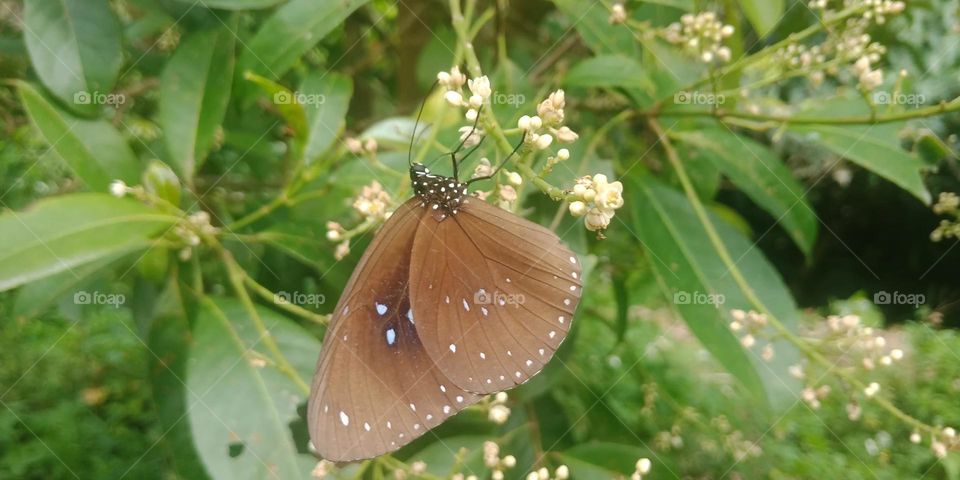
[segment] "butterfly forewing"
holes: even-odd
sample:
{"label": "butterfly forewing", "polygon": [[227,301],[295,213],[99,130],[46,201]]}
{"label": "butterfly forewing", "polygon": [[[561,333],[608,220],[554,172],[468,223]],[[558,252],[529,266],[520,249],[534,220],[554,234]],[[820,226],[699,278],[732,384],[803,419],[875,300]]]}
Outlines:
{"label": "butterfly forewing", "polygon": [[565,337],[581,294],[581,268],[577,257],[565,247],[553,232],[477,199],[468,199],[457,214],[440,221],[431,216],[421,217],[413,245],[410,274],[411,302],[416,312],[423,312],[417,324],[417,334],[424,348],[445,376],[465,390],[480,393],[490,393],[513,387],[529,379],[543,368]]}
{"label": "butterfly forewing", "polygon": [[461,389],[441,372],[424,349],[417,334],[415,323],[418,319],[410,306],[408,287],[410,259],[416,231],[423,212],[414,198],[400,207],[386,223],[365,253],[353,274],[335,311],[325,339],[313,384],[308,414],[311,438],[319,454],[331,461],[346,461],[371,457],[395,450],[434,427],[461,409],[477,401],[478,397]]}

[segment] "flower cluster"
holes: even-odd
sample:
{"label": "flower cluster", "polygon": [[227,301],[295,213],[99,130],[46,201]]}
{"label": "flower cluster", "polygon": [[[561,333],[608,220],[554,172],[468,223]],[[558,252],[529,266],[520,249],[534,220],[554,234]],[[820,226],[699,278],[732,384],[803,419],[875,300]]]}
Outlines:
{"label": "flower cluster", "polygon": [[525,133],[525,143],[535,146],[539,150],[544,150],[550,147],[554,140],[560,143],[571,143],[578,139],[578,134],[563,124],[565,120],[565,92],[561,89],[553,92],[537,106],[537,115],[532,116],[524,115],[518,120],[518,128]]}
{"label": "flower cluster", "polygon": [[[834,345],[849,356],[857,353],[862,366],[867,370],[872,370],[879,366],[889,366],[904,358],[904,351],[898,348],[889,349],[885,337],[876,333],[872,327],[864,326],[857,315],[846,315],[842,316],[832,315],[827,317],[828,335],[834,338],[830,345]],[[865,392],[869,398],[873,394]]]}
{"label": "flower cluster", "polygon": [[610,182],[604,174],[597,174],[593,176],[586,176],[579,178],[572,192],[578,198],[569,205],[569,212],[576,217],[585,217],[585,227],[591,231],[601,231],[607,228],[615,214],[616,210],[623,206],[624,202],[622,195],[623,187],[620,181]]}
{"label": "flower cluster", "polygon": [[375,154],[378,148],[378,145],[375,139],[370,138],[365,141],[354,137],[347,137],[344,142],[345,145],[348,151],[356,155],[369,154]]}
{"label": "flower cluster", "polygon": [[353,206],[365,219],[373,219],[380,220],[385,219],[388,215],[387,209],[390,204],[390,194],[386,192],[378,181],[374,180],[370,185],[363,187],[361,193],[354,201]]}
{"label": "flower cluster", "polygon": [[[437,81],[445,89],[444,100],[452,106],[466,108],[465,117],[468,121],[475,122],[478,118],[480,109],[489,99],[492,94],[491,84],[487,76],[482,76],[468,80],[465,75],[455,65],[449,72],[442,71],[437,74]],[[465,140],[465,146],[472,146],[477,144],[484,134],[482,130],[478,128],[474,130],[472,126],[460,127],[461,141]],[[464,92],[463,85],[467,86],[468,92]]]}
{"label": "flower cluster", "polygon": [[[729,324],[731,331],[738,335],[742,346],[749,349],[756,345],[758,335],[768,324],[768,320],[766,315],[755,311],[746,311],[738,309],[734,309],[729,312],[732,319]],[[775,353],[772,344],[766,343],[761,351],[761,356],[765,361],[769,361],[773,359]]]}
{"label": "flower cluster", "polygon": [[681,45],[686,52],[699,58],[703,63],[710,64],[717,62],[728,62],[731,58],[731,49],[723,44],[724,40],[734,34],[734,27],[730,25],[725,25],[718,19],[716,13],[707,11],[697,14],[686,14],[681,17],[681,21],[673,23],[666,28],[663,33],[667,41],[674,44]]}
{"label": "flower cluster", "polygon": [[509,418],[511,411],[505,404],[508,398],[507,394],[504,392],[499,392],[493,397],[488,414],[488,419],[497,424],[504,424]]}
{"label": "flower cluster", "polygon": [[491,477],[494,480],[503,480],[505,470],[510,469],[516,466],[516,458],[512,455],[508,455],[502,458],[499,456],[500,452],[500,448],[497,443],[490,441],[485,441],[483,447],[483,457],[485,466],[492,470]]}
{"label": "flower cluster", "polygon": [[320,460],[311,472],[311,476],[315,478],[325,478],[329,474],[336,470],[336,465],[332,462],[325,460]]}
{"label": "flower cluster", "polygon": [[[868,92],[880,86],[884,78],[883,70],[875,66],[886,52],[885,46],[873,41],[867,31],[872,25],[885,23],[887,17],[898,14],[904,10],[906,4],[902,1],[880,0],[846,0],[837,7],[848,11],[859,6],[864,10],[862,14],[847,19],[841,28],[831,30],[823,41],[817,45],[809,46],[790,43],[775,54],[775,63],[782,68],[803,71],[814,86],[820,85],[828,75],[836,76],[845,71],[844,67],[849,65],[849,71],[857,81],[859,87]],[[841,13],[830,8],[830,2],[826,0],[812,0],[810,4],[812,10],[819,11],[824,18]]]}
{"label": "flower cluster", "polygon": [[205,211],[198,211],[188,216],[187,221],[179,224],[173,228],[172,233],[178,243],[184,245],[179,252],[179,257],[182,261],[186,261],[190,259],[192,255],[192,249],[200,245],[201,241],[200,235],[215,235],[217,232],[217,228],[212,226],[209,213]]}
{"label": "flower cluster", "polygon": [[955,193],[949,192],[943,192],[939,195],[937,203],[933,205],[933,213],[940,215],[951,215],[955,220],[942,220],[936,229],[930,235],[932,241],[937,242],[945,239],[954,238],[960,238],[960,198]]}

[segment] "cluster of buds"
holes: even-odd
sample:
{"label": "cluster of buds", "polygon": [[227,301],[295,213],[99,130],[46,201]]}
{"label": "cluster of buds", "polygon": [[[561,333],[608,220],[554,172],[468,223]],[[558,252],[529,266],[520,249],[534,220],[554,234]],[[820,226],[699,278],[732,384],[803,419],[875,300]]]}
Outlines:
{"label": "cluster of buds", "polygon": [[530,472],[525,479],[529,480],[549,480],[553,479],[558,480],[567,480],[570,475],[569,467],[565,465],[561,465],[555,469],[552,477],[550,470],[545,467],[541,467],[540,469]]}
{"label": "cluster of buds", "polygon": [[872,370],[879,366],[889,366],[904,358],[904,351],[898,348],[888,348],[886,337],[875,333],[873,328],[862,325],[860,318],[855,315],[846,315],[842,316],[832,315],[827,317],[827,324],[830,334],[835,337],[831,343],[836,346],[844,352],[856,352],[860,354],[860,360],[863,367],[868,370]]}
{"label": "cluster of buds", "polygon": [[650,459],[644,457],[637,460],[635,466],[635,470],[631,476],[631,480],[642,480],[643,475],[645,475],[649,473],[652,467],[652,463]]}
{"label": "cluster of buds", "polygon": [[[738,309],[734,309],[730,311],[731,319],[729,323],[729,327],[734,334],[738,335],[741,345],[745,348],[749,349],[755,346],[757,342],[757,336],[768,324],[768,319],[766,315],[755,311],[746,311]],[[773,359],[775,353],[772,344],[767,343],[761,351],[761,356],[765,361],[769,361]]]}
{"label": "cluster of buds", "polygon": [[863,13],[863,18],[867,20],[872,20],[879,25],[883,25],[886,21],[886,17],[895,15],[903,12],[906,6],[904,1],[888,0],[863,0],[863,4],[867,5],[869,9]]}
{"label": "cluster of buds", "polygon": [[354,137],[347,137],[344,142],[348,151],[356,155],[373,154],[377,153],[378,145],[375,139],[371,138],[364,141]]}
{"label": "cluster of buds", "polygon": [[801,392],[801,398],[811,409],[816,410],[821,407],[821,400],[824,400],[831,392],[831,387],[825,384],[816,388],[809,386],[805,387]]}
{"label": "cluster of buds", "polygon": [[555,140],[559,143],[571,143],[578,139],[578,134],[563,124],[565,120],[565,94],[563,90],[555,90],[547,98],[537,105],[537,115],[532,116],[524,115],[518,120],[518,128],[525,133],[525,142],[540,150],[546,150]]}
{"label": "cluster of buds", "polygon": [[654,444],[659,450],[679,449],[684,446],[684,442],[680,425],[674,424],[669,431],[659,431],[654,437]]}
{"label": "cluster of buds", "polygon": [[883,72],[881,68],[872,69],[872,63],[879,60],[879,54],[863,55],[854,63],[852,69],[859,81],[858,86],[865,91],[871,91],[883,84]]}
{"label": "cluster of buds", "polygon": [[202,235],[215,235],[218,229],[210,223],[210,215],[205,211],[198,211],[188,216],[186,222],[176,225],[172,232],[174,236],[183,246],[178,255],[182,261],[186,261],[190,259],[192,255],[192,249],[201,244],[201,238],[198,232]]}
{"label": "cluster of buds", "polygon": [[681,17],[681,21],[673,23],[666,28],[663,33],[666,40],[671,43],[681,45],[685,52],[698,58],[704,63],[708,64],[728,62],[731,58],[731,49],[722,43],[734,33],[734,27],[730,25],[725,25],[718,19],[716,13],[707,11],[697,14],[686,14]]}
{"label": "cluster of buds", "polygon": [[610,182],[604,174],[598,174],[591,176],[580,177],[573,189],[573,194],[578,198],[569,205],[569,212],[576,217],[585,217],[585,227],[591,231],[603,231],[608,227],[617,209],[623,206],[624,202],[622,195],[623,187],[620,181]]}
{"label": "cluster of buds", "polygon": [[[958,437],[955,429],[951,427],[943,427],[939,434],[931,437],[931,449],[936,457],[939,459],[944,459],[947,455],[949,450],[956,450],[960,449],[960,437]],[[919,434],[915,434],[918,438],[915,443],[920,443]],[[913,440],[913,434],[910,439]]]}
{"label": "cluster of buds", "polygon": [[940,215],[949,215],[954,217],[954,220],[942,220],[936,229],[930,234],[931,241],[938,242],[944,239],[955,238],[960,238],[960,198],[955,193],[949,192],[943,192],[939,195],[937,203],[933,207],[933,213]]}
{"label": "cluster of buds", "polygon": [[493,398],[488,413],[489,420],[497,424],[504,424],[509,418],[511,411],[505,404],[508,398],[507,394],[504,392],[498,392]]}
{"label": "cluster of buds", "polygon": [[382,186],[378,181],[374,180],[371,184],[363,187],[361,193],[356,198],[353,203],[353,208],[359,212],[366,220],[381,220],[388,217],[388,209],[391,199],[389,193],[384,190]]}
{"label": "cluster of buds", "polygon": [[491,477],[494,480],[503,480],[505,470],[510,469],[516,466],[516,458],[512,455],[508,455],[502,458],[499,456],[500,452],[500,448],[497,443],[490,441],[486,441],[483,445],[483,457],[485,466],[492,470]]}
{"label": "cluster of buds", "polygon": [[742,431],[737,430],[723,437],[723,443],[724,449],[728,452],[735,458],[742,460],[749,458],[756,458],[761,456],[763,451],[758,442],[754,440],[746,438]]}
{"label": "cluster of buds", "polygon": [[[437,74],[437,81],[445,90],[443,97],[446,102],[455,107],[467,109],[463,117],[474,123],[480,114],[480,108],[489,100],[494,91],[490,86],[490,79],[485,75],[467,80],[467,76],[462,73],[459,67],[452,67],[449,72],[441,72]],[[464,127],[468,130],[460,129],[461,141],[467,135],[472,135],[466,146],[476,145],[483,133],[478,130],[470,134],[471,127]],[[467,92],[462,88],[467,85]],[[472,139],[473,135],[477,136],[476,140]]]}

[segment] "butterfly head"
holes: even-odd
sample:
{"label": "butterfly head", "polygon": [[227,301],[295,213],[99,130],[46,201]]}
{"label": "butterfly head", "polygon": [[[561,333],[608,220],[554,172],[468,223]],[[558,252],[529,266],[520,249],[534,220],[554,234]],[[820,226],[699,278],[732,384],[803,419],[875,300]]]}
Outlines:
{"label": "butterfly head", "polygon": [[414,163],[410,168],[410,176],[415,194],[420,198],[423,207],[433,210],[442,218],[451,215],[456,215],[467,197],[467,184],[452,177],[448,177],[432,173],[427,167],[419,163]]}

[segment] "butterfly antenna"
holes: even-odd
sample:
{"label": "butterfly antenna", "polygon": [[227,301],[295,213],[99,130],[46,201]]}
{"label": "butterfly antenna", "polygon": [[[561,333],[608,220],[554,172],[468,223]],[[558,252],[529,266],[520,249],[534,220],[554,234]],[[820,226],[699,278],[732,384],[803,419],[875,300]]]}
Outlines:
{"label": "butterfly antenna", "polygon": [[451,153],[453,163],[454,167],[454,178],[459,181],[458,170],[459,164],[471,156],[475,151],[479,149],[487,137],[483,136],[476,145],[469,150],[458,161],[455,157],[453,153]]}
{"label": "butterfly antenna", "polygon": [[513,150],[508,156],[504,158],[496,168],[490,175],[474,178],[466,182],[468,186],[475,181],[486,180],[495,177],[504,166],[519,150],[523,146],[526,136],[526,132],[524,132],[522,137],[520,141]]}
{"label": "butterfly antenna", "polygon": [[[430,94],[436,87],[439,82],[439,79],[435,80],[428,91],[427,95],[421,103],[419,108],[411,138],[410,144],[408,150],[408,166],[412,165],[412,151],[415,140],[417,140],[417,131],[418,127],[424,108],[426,101]],[[422,135],[426,130],[420,134]]]}

